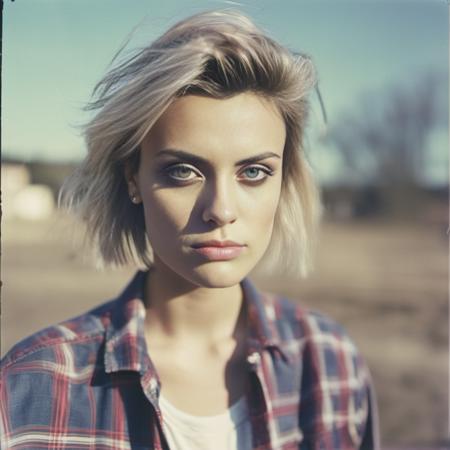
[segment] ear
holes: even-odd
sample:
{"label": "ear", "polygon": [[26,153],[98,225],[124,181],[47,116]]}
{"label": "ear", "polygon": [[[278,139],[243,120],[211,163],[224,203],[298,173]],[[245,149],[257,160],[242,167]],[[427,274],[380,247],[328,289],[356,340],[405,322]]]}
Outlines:
{"label": "ear", "polygon": [[126,161],[124,165],[124,175],[127,185],[128,193],[131,200],[134,204],[138,204],[142,201],[139,189],[139,185],[137,179],[137,173],[135,169],[131,163],[131,161]]}

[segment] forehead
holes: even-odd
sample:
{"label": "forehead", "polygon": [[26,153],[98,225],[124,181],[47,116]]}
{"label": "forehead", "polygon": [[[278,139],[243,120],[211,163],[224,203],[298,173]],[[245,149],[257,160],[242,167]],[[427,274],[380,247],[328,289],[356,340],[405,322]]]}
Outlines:
{"label": "forehead", "polygon": [[213,158],[218,155],[239,156],[265,151],[273,151],[281,154],[284,147],[285,137],[285,124],[276,106],[269,100],[253,93],[243,93],[224,99],[218,99],[204,96],[190,95],[182,97],[176,99],[160,118],[146,137],[143,143],[150,151],[165,148],[172,148],[185,150],[208,158]]}

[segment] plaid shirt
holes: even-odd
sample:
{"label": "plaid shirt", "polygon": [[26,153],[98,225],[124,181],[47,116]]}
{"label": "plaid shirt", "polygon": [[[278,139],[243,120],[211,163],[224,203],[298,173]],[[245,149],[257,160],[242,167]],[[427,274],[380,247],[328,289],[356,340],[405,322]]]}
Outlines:
{"label": "plaid shirt", "polygon": [[[115,300],[107,303],[86,314],[35,334],[18,344],[6,355],[1,364],[2,376],[0,396],[2,449],[167,449],[158,401],[160,386],[158,376],[148,353],[144,336],[145,307],[142,299],[146,272],[138,272],[124,292]],[[248,278],[241,282],[249,313],[248,369],[250,386],[247,396],[252,432],[253,448],[259,450],[318,449],[378,449],[378,431],[376,407],[368,370],[352,342],[339,325],[318,313],[306,311],[288,300],[272,294],[258,292]]]}

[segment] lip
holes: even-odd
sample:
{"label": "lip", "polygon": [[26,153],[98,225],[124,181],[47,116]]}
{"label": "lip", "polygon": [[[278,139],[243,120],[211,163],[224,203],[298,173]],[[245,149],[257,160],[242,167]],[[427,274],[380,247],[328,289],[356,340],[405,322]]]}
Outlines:
{"label": "lip", "polygon": [[221,241],[215,240],[210,240],[206,241],[193,244],[192,247],[196,249],[198,248],[209,247],[216,247],[220,248],[231,247],[243,247],[243,244],[238,243],[230,240]]}
{"label": "lip", "polygon": [[222,261],[231,260],[238,257],[242,252],[245,246],[245,245],[229,240],[222,241],[214,240],[205,241],[193,244],[192,247],[195,252],[212,261]]}
{"label": "lip", "polygon": [[238,257],[245,247],[240,245],[236,246],[227,245],[222,247],[216,246],[209,246],[193,247],[194,251],[210,260],[215,261],[222,261],[231,260]]}

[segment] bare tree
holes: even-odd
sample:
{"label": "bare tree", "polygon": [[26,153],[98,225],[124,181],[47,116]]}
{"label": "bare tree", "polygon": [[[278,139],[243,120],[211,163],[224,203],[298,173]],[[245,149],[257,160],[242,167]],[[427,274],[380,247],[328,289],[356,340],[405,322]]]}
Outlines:
{"label": "bare tree", "polygon": [[413,193],[418,190],[425,161],[429,138],[434,130],[441,126],[446,127],[448,119],[448,88],[446,75],[434,72],[430,72],[417,78],[416,83],[395,86],[380,94],[368,94],[362,99],[358,109],[350,114],[343,115],[331,126],[326,138],[340,152],[349,175],[362,186],[378,186],[385,196],[389,195],[390,199],[386,199],[385,203],[394,203],[397,209],[399,203],[407,198],[410,205]]}
{"label": "bare tree", "polygon": [[345,114],[331,126],[327,138],[338,150],[343,157],[348,170],[360,174],[360,179],[369,183],[393,185],[413,185],[420,184],[420,177],[426,152],[428,139],[437,126],[446,126],[448,115],[446,78],[443,74],[429,73],[410,86],[396,86],[380,94],[370,94],[363,98],[358,109],[350,114]]}

